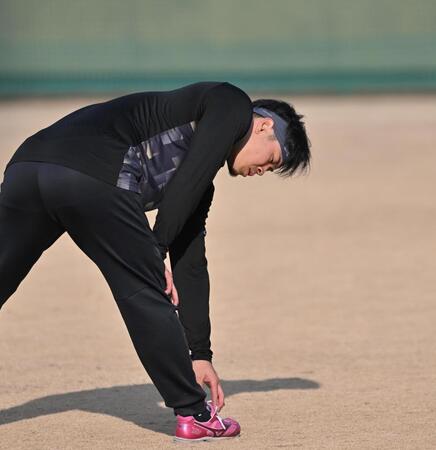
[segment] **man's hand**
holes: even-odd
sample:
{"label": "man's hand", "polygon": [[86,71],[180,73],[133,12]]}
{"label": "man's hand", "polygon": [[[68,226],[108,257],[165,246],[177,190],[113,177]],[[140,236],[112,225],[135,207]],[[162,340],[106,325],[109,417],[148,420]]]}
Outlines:
{"label": "man's hand", "polygon": [[171,295],[171,302],[177,307],[179,303],[179,299],[177,291],[173,281],[172,273],[169,271],[167,267],[165,267],[165,276],[167,284],[167,288],[165,289],[165,293]]}
{"label": "man's hand", "polygon": [[197,384],[198,382],[203,388],[205,383],[209,388],[211,393],[212,402],[218,407],[219,412],[225,404],[224,399],[224,393],[222,388],[220,382],[218,375],[215,370],[211,362],[206,360],[192,360],[193,367],[196,377]]}

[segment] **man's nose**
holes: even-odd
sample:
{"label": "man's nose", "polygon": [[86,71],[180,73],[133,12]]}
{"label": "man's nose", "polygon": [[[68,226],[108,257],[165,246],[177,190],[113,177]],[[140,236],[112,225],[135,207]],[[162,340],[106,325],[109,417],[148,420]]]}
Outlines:
{"label": "man's nose", "polygon": [[269,166],[267,170],[265,170],[261,167],[258,167],[257,172],[258,175],[262,176],[266,171],[270,171],[272,172],[274,170],[273,166]]}

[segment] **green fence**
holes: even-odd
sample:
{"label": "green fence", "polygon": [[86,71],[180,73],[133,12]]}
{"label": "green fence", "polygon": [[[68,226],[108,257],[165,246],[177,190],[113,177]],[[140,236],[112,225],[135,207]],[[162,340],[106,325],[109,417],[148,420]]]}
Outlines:
{"label": "green fence", "polygon": [[86,93],[167,89],[198,80],[223,80],[230,81],[250,91],[335,92],[419,90],[436,89],[436,0],[370,0],[366,1],[340,0],[219,0],[164,0],[160,1],[134,0],[0,0],[0,95]]}

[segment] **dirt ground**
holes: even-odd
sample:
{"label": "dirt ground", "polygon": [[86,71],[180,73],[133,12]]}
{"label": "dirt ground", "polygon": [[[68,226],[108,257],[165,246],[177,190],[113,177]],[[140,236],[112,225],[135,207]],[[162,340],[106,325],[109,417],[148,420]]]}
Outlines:
{"label": "dirt ground", "polygon": [[[243,430],[239,440],[194,445],[222,449],[275,448],[334,449],[436,449],[436,276],[436,221],[435,190],[436,96],[296,97],[291,100],[306,118],[314,156],[310,175],[285,181],[270,173],[262,177],[232,179],[223,167],[215,180],[215,199],[208,218],[207,251],[211,284],[211,312],[214,361],[226,395],[226,405],[221,415],[238,418]],[[139,449],[191,447],[171,442],[175,423],[171,409],[164,408],[160,396],[139,362],[109,289],[98,270],[65,234],[45,253],[0,313],[0,449]],[[1,173],[14,150],[26,137],[70,111],[95,99],[8,100],[0,103],[0,153]]]}

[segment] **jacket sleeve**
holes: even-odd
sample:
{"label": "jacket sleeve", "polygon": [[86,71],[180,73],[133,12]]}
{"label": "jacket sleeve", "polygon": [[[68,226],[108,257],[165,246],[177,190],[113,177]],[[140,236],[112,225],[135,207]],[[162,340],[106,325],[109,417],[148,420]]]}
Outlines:
{"label": "jacket sleeve", "polygon": [[205,238],[206,232],[205,223],[214,193],[214,187],[212,183],[204,193],[197,208],[185,224],[181,232],[172,243],[169,248],[173,279],[179,295],[179,305],[178,310],[180,320],[184,328],[191,354],[191,360],[202,359],[212,361],[212,354],[210,337],[211,329],[209,314],[209,300],[210,288],[209,277],[205,252]]}
{"label": "jacket sleeve", "polygon": [[230,83],[225,82],[208,90],[204,96],[202,114],[197,123],[188,152],[177,171],[166,186],[160,204],[153,229],[161,254],[164,260],[170,245],[179,234],[188,218],[193,214],[203,194],[227,159],[235,143],[245,135],[251,124],[252,116],[252,107],[251,100],[245,92]]}

